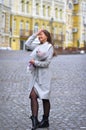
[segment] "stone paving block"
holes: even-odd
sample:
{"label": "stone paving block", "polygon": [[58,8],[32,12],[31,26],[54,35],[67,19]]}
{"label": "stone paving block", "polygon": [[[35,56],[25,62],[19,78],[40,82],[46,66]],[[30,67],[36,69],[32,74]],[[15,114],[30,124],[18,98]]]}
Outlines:
{"label": "stone paving block", "polygon": [[[51,104],[50,119],[49,117],[50,123],[50,127],[47,129],[43,129],[44,130],[86,130],[86,54],[82,55],[78,54],[80,55],[60,55],[54,58],[53,58],[50,68],[51,66],[52,76],[51,87],[52,89],[50,102],[51,100]],[[30,105],[30,101],[28,97],[28,89],[30,74],[26,72],[28,71],[26,69],[30,52],[24,51],[0,51],[0,130],[31,130],[31,121],[29,118],[31,115]],[[42,103],[40,99],[39,101],[39,120],[41,120],[43,111]],[[42,130],[42,129],[38,129],[38,130]]]}

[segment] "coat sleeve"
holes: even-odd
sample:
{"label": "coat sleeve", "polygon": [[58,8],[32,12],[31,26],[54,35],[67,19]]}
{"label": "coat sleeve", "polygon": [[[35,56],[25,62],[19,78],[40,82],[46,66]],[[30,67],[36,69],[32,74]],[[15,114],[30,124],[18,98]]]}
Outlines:
{"label": "coat sleeve", "polygon": [[33,51],[34,48],[35,43],[33,43],[33,42],[37,36],[35,35],[37,34],[33,34],[33,35],[29,37],[25,43],[25,45],[29,47],[30,49],[31,47]]}
{"label": "coat sleeve", "polygon": [[48,66],[50,63],[53,56],[53,50],[54,52],[53,46],[49,48],[51,49],[48,50],[48,56],[46,60],[42,61],[35,60],[34,66],[35,65],[37,67],[48,67]]}

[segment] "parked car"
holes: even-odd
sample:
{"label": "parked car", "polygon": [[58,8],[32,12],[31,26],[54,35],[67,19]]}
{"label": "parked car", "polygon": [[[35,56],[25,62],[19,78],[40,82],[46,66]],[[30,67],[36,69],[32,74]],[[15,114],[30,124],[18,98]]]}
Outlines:
{"label": "parked car", "polygon": [[11,47],[0,47],[0,50],[12,50]]}
{"label": "parked car", "polygon": [[86,51],[82,50],[81,49],[80,54],[85,54],[85,52]]}

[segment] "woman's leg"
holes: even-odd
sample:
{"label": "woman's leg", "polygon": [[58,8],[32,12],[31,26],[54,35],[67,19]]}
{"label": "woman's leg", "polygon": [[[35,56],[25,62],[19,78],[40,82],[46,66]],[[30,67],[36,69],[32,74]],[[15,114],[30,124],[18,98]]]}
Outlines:
{"label": "woman's leg", "polygon": [[44,128],[49,127],[49,120],[50,106],[50,101],[46,99],[44,99],[42,100],[43,104],[43,108],[44,114],[41,122],[40,123],[39,128]]}
{"label": "woman's leg", "polygon": [[33,87],[32,90],[30,94],[31,102],[31,108],[32,114],[31,118],[32,122],[32,130],[36,130],[34,129],[38,128],[39,124],[38,117],[38,111],[39,105],[38,107],[38,102],[37,97],[38,99],[37,93],[36,95],[35,91]]}
{"label": "woman's leg", "polygon": [[43,108],[44,114],[45,116],[49,116],[50,110],[50,101],[48,99],[44,99],[42,100],[43,104]]}
{"label": "woman's leg", "polygon": [[36,95],[35,91],[33,87],[32,90],[30,94],[31,102],[31,107],[32,115],[34,116],[38,116],[38,109],[39,107],[37,97],[38,99],[37,93]]}

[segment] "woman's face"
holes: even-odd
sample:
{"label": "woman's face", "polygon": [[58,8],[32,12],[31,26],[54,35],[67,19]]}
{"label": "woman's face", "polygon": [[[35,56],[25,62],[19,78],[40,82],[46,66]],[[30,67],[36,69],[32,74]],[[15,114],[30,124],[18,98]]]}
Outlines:
{"label": "woman's face", "polygon": [[47,37],[44,32],[41,32],[38,36],[39,39],[41,43],[43,43],[47,41]]}

